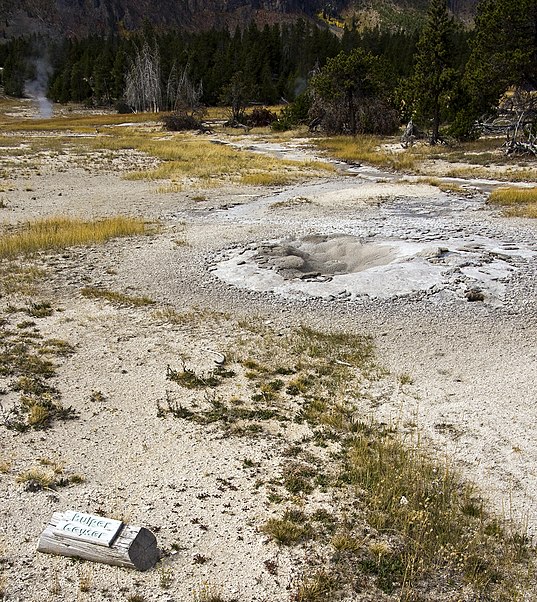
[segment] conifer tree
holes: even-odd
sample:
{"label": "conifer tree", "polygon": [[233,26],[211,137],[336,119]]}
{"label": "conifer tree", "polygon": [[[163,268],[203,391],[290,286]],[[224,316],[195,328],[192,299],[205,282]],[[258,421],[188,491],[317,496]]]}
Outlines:
{"label": "conifer tree", "polygon": [[418,42],[413,75],[411,80],[410,91],[414,108],[419,118],[430,120],[432,130],[430,142],[435,145],[439,139],[439,130],[442,117],[449,104],[450,94],[453,90],[455,81],[455,71],[452,67],[452,59],[454,51],[452,46],[453,22],[448,12],[447,5],[447,0],[430,0],[427,16],[427,20]]}
{"label": "conifer tree", "polygon": [[309,89],[312,100],[311,117],[321,125],[325,131],[332,133],[345,133],[353,135],[360,133],[392,133],[397,124],[397,116],[387,100],[386,87],[387,72],[382,60],[358,48],[349,53],[341,52],[335,57],[328,59],[325,65],[311,78]]}
{"label": "conifer tree", "polygon": [[515,1],[495,0],[481,0],[476,18],[476,31],[472,47],[472,52],[467,66],[465,80],[471,96],[474,112],[478,114],[495,108],[501,96],[510,86],[528,84],[537,88],[537,0],[519,0]]}

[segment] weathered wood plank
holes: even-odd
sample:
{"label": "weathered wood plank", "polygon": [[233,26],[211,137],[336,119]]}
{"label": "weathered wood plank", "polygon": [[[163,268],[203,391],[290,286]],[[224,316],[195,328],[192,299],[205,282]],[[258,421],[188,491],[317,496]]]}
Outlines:
{"label": "weathered wood plank", "polygon": [[79,512],[75,511],[64,511],[63,518],[55,527],[56,535],[63,537],[72,538],[85,541],[97,545],[110,546],[123,525],[121,521],[116,520]]}
{"label": "weathered wood plank", "polygon": [[61,527],[69,518],[68,513],[55,512],[41,536],[37,548],[39,552],[82,558],[87,560],[136,569],[142,571],[152,568],[158,561],[160,556],[155,536],[146,528],[120,524],[117,534],[109,545],[97,544],[93,541],[88,541],[84,537],[80,537],[70,531],[66,533]]}

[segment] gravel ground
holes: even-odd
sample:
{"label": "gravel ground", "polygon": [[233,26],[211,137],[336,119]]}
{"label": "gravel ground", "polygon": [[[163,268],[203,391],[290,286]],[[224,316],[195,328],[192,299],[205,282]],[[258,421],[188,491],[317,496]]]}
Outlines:
{"label": "gravel ground", "polygon": [[[127,600],[138,592],[148,601],[188,600],[207,582],[240,601],[287,601],[305,551],[280,549],[259,532],[259,525],[274,512],[263,486],[279,471],[282,442],[269,438],[224,437],[221,427],[157,417],[157,406],[171,394],[165,366],[179,366],[182,357],[202,371],[214,365],[210,350],[232,353],[246,332],[241,322],[258,322],[283,331],[301,324],[373,335],[379,360],[392,374],[376,388],[376,400],[367,410],[377,419],[420,432],[423,440],[479,484],[497,510],[526,524],[532,537],[537,536],[537,460],[535,378],[537,371],[536,280],[537,228],[527,220],[506,220],[486,207],[482,193],[472,188],[463,195],[441,193],[432,186],[403,183],[369,170],[269,192],[252,188],[208,190],[202,194],[157,194],[150,183],[124,180],[102,166],[94,171],[63,163],[60,171],[51,161],[38,176],[12,177],[8,202],[0,217],[9,223],[57,214],[91,217],[125,213],[161,222],[158,234],[41,257],[38,262],[48,270],[42,293],[57,311],[36,321],[42,335],[68,341],[77,351],[61,362],[56,379],[64,401],[80,413],[79,420],[62,422],[47,431],[18,433],[2,429],[0,488],[0,557],[3,561],[6,598],[15,601],[70,600]],[[53,511],[71,508],[118,517],[152,529],[168,554],[159,569],[141,574],[108,566],[82,564],[36,553],[36,541]],[[385,264],[351,274],[322,271],[309,279],[284,278],[267,259],[272,247],[311,236],[349,236],[348,242],[412,248],[410,255],[390,254]],[[29,492],[15,479],[20,472],[38,463],[40,457],[63,463],[65,474],[82,473],[85,483],[55,491]],[[88,285],[153,299],[156,305],[136,308],[85,298],[79,292]],[[190,313],[191,318],[171,324],[159,310]],[[3,308],[26,302],[22,296],[0,298]],[[478,288],[484,299],[469,303],[467,291]],[[288,442],[303,436],[298,425],[285,434]],[[409,383],[395,388],[398,375],[409,375]],[[330,247],[330,262],[344,252]],[[401,286],[386,293],[386,283],[395,281]],[[181,401],[192,401],[193,393],[183,391]]]}

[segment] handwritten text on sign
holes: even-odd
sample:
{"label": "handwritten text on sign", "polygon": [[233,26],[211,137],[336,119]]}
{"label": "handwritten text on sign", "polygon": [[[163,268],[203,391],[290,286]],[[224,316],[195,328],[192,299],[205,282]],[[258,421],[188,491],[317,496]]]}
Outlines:
{"label": "handwritten text on sign", "polygon": [[55,534],[65,537],[92,543],[97,545],[110,546],[122,525],[121,521],[73,511],[66,511],[63,515],[63,520],[58,522],[54,530]]}

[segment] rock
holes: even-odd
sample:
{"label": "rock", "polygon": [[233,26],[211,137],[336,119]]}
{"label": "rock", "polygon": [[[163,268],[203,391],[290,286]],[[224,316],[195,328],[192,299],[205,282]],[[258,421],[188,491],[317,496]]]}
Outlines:
{"label": "rock", "polygon": [[467,291],[465,297],[466,295],[466,298],[469,302],[484,301],[485,297],[483,292],[479,289],[477,288],[472,288]]}
{"label": "rock", "polygon": [[274,268],[278,270],[281,269],[299,269],[303,267],[305,262],[302,258],[295,255],[290,255],[283,257],[279,257],[274,260],[273,263]]}
{"label": "rock", "polygon": [[281,270],[277,270],[278,274],[284,278],[286,280],[298,279],[302,277],[304,275],[301,271],[293,269],[279,269]]}
{"label": "rock", "polygon": [[448,249],[444,247],[435,247],[427,247],[418,253],[417,256],[426,259],[436,259],[441,257],[447,253]]}
{"label": "rock", "polygon": [[303,280],[307,280],[314,279],[318,278],[322,274],[319,272],[312,271],[310,272],[301,273],[301,274],[300,278]]}

